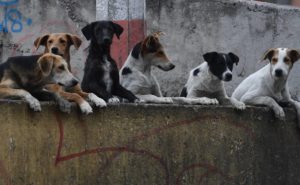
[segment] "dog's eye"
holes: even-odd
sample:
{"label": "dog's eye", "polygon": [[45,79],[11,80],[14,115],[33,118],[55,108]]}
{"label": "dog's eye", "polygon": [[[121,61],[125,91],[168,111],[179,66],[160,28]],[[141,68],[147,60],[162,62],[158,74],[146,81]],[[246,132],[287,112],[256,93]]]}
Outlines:
{"label": "dog's eye", "polygon": [[63,44],[67,42],[64,40],[60,40],[60,44],[61,43]]}
{"label": "dog's eye", "polygon": [[58,67],[60,70],[65,70],[65,66],[63,65],[62,65]]}
{"label": "dog's eye", "polygon": [[53,44],[53,40],[52,40],[47,41],[51,44],[52,42]]}
{"label": "dog's eye", "polygon": [[284,62],[287,63],[291,62],[290,61],[290,59],[288,58],[284,58]]}
{"label": "dog's eye", "polygon": [[272,62],[273,64],[277,63],[278,59],[276,58],[272,58]]}

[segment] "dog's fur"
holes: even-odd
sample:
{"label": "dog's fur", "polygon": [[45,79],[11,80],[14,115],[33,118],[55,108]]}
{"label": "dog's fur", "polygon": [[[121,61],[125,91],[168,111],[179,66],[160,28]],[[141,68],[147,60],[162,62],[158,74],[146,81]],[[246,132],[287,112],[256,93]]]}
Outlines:
{"label": "dog's fur", "polygon": [[231,53],[226,54],[214,52],[210,52],[203,55],[205,62],[193,69],[190,73],[187,83],[181,93],[181,96],[192,98],[204,97],[211,98],[216,98],[220,104],[232,104],[236,108],[241,110],[245,109],[245,104],[239,101],[234,98],[229,98],[224,87],[224,81],[231,81],[232,77],[232,71],[234,64],[238,65],[239,59],[235,54]]}
{"label": "dog's fur", "polygon": [[300,127],[300,103],[291,99],[291,97],[287,81],[291,70],[295,62],[300,58],[300,52],[294,49],[282,48],[274,48],[267,51],[263,57],[263,61],[268,59],[270,63],[261,69],[251,75],[244,80],[235,90],[232,96],[237,99],[247,104],[256,105],[264,105],[269,107],[275,112],[275,116],[280,119],[284,119],[285,115],[282,107],[277,103],[281,102],[290,103],[296,108],[298,117],[298,123]]}
{"label": "dog's fur", "polygon": [[[62,56],[66,60],[68,65],[68,68],[71,72],[70,55],[70,48],[73,44],[76,49],[78,49],[82,42],[78,36],[67,33],[53,33],[51,34],[47,34],[40,37],[35,40],[34,44],[37,49],[42,45],[45,46],[44,53],[51,53]],[[66,88],[55,84],[51,85],[47,85],[46,88],[50,91],[54,92],[66,99],[70,101],[76,102],[80,108],[82,113],[88,114],[93,112],[92,108],[86,100],[90,101],[99,107],[105,107],[106,105],[105,101],[99,98],[92,93],[86,93],[82,91],[79,84],[71,88]]]}
{"label": "dog's fur", "polygon": [[169,71],[176,67],[170,60],[166,54],[162,45],[159,40],[160,36],[163,35],[163,32],[156,32],[148,36],[142,41],[136,44],[127,59],[124,65],[120,71],[121,80],[121,84],[132,92],[138,97],[142,100],[148,103],[169,103],[192,104],[213,104],[217,101],[215,101],[205,98],[201,102],[197,99],[193,99],[178,97],[163,97],[159,84],[156,79],[152,72],[151,67],[154,66],[164,71]]}
{"label": "dog's fur", "polygon": [[48,84],[59,84],[66,87],[71,87],[78,84],[78,80],[71,74],[67,67],[67,62],[61,57],[56,55],[48,54],[42,55],[13,57],[9,58],[6,62],[0,65],[0,98],[20,98],[25,100],[34,111],[41,111],[41,107],[40,102],[33,96],[46,97],[50,97],[57,101],[62,111],[66,112],[70,106],[68,102],[60,98],[53,93],[43,90],[44,86]]}
{"label": "dog's fur", "polygon": [[88,92],[92,92],[102,98],[106,101],[110,103],[118,103],[120,99],[112,97],[114,95],[128,100],[131,102],[137,102],[138,98],[129,91],[122,86],[119,81],[119,72],[117,66],[115,62],[112,58],[110,54],[110,49],[112,42],[114,34],[119,38],[123,31],[123,28],[119,25],[110,21],[98,21],[89,24],[82,29],[83,34],[87,40],[91,40],[89,48],[89,52],[84,71],[84,75],[82,83],[82,89]]}

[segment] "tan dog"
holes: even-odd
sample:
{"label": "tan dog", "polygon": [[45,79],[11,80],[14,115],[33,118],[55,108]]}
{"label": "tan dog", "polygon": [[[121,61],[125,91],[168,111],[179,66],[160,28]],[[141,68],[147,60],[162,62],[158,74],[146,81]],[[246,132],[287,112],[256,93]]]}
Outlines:
{"label": "tan dog", "polygon": [[[70,48],[73,44],[77,50],[80,46],[82,41],[78,36],[66,33],[51,33],[53,34],[48,34],[40,37],[35,40],[34,44],[37,50],[41,45],[45,46],[44,53],[51,53],[62,56],[66,60],[68,65],[68,68],[71,72],[70,57]],[[81,90],[80,85],[77,85],[71,88],[67,88],[57,85],[47,85],[47,89],[58,94],[64,98],[70,101],[76,102],[80,108],[82,113],[88,114],[93,112],[92,108],[86,100],[90,101],[99,107],[106,107],[106,102],[92,93],[86,93]]]}
{"label": "tan dog", "polygon": [[45,55],[25,56],[11,57],[4,63],[0,65],[0,98],[12,98],[17,97],[25,100],[34,111],[41,111],[41,107],[40,102],[33,96],[46,96],[57,101],[62,111],[66,112],[70,106],[68,102],[59,97],[54,93],[43,90],[46,84],[59,84],[65,87],[72,87],[78,84],[78,80],[74,77],[70,71],[68,70],[66,61],[61,57],[56,55],[50,54],[43,54]]}

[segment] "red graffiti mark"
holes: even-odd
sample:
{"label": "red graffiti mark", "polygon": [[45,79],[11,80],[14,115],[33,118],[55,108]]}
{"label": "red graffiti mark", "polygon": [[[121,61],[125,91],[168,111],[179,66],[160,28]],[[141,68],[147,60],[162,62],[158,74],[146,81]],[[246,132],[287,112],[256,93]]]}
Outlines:
{"label": "red graffiti mark", "polygon": [[106,152],[119,152],[119,154],[124,153],[131,153],[133,154],[147,157],[157,161],[164,170],[166,178],[166,185],[169,185],[169,181],[170,177],[168,168],[166,162],[164,161],[158,156],[146,150],[140,150],[127,147],[105,147],[93,149],[71,154],[65,156],[61,156],[61,152],[64,138],[64,131],[63,124],[58,113],[55,113],[55,116],[58,123],[60,132],[60,136],[58,148],[56,158],[55,165],[57,165],[61,162],[66,161],[83,156],[91,154],[94,154]]}
{"label": "red graffiti mark", "polygon": [[199,183],[200,184],[201,184],[205,178],[209,177],[209,175],[213,175],[218,174],[222,176],[225,180],[230,182],[233,183],[234,183],[234,178],[226,174],[220,170],[216,167],[212,165],[203,163],[198,163],[200,164],[193,164],[183,169],[177,176],[176,181],[176,185],[181,185],[181,181],[185,173],[191,170],[198,168],[203,168],[207,170],[208,171],[204,173],[200,176]]}
{"label": "red graffiti mark", "polygon": [[9,174],[6,169],[2,161],[0,159],[0,177],[2,178],[5,185],[11,185],[11,183],[10,179],[11,179]]}

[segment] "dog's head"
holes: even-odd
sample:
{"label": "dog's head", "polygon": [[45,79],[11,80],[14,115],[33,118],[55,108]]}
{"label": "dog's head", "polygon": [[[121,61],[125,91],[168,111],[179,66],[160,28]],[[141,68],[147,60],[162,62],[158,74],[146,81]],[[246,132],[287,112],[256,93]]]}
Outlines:
{"label": "dog's head", "polygon": [[59,55],[66,59],[69,59],[69,51],[71,46],[74,45],[74,46],[77,50],[80,46],[82,42],[82,41],[78,36],[66,33],[54,33],[50,34],[47,34],[37,38],[34,42],[35,47],[38,49],[41,45],[45,46],[45,53],[50,53],[54,54]]}
{"label": "dog's head", "polygon": [[68,69],[68,66],[66,62],[61,56],[55,55],[48,53],[49,54],[45,54],[39,58],[38,62],[39,68],[41,72],[44,79],[47,79],[47,83],[53,83],[61,85],[61,86],[72,87],[78,84],[78,81],[72,74]]}
{"label": "dog's head", "polygon": [[96,43],[99,45],[104,45],[109,46],[112,42],[114,34],[116,35],[119,40],[120,38],[121,33],[122,34],[124,29],[118,24],[115,23],[111,21],[98,21],[91,23],[86,26],[81,30],[86,39]]}
{"label": "dog's head", "polygon": [[232,53],[231,52],[227,54],[215,52],[210,52],[203,55],[204,60],[208,63],[209,69],[213,75],[215,75],[219,79],[225,81],[231,81],[232,79],[232,73],[233,65],[235,64],[237,65],[239,61],[239,57]]}
{"label": "dog's head", "polygon": [[300,52],[294,49],[282,48],[272,48],[265,52],[262,59],[264,60],[268,59],[269,60],[271,65],[270,72],[273,77],[277,79],[283,78],[287,78],[291,69],[292,69],[294,63],[300,58]]}
{"label": "dog's head", "polygon": [[138,58],[140,54],[143,59],[143,60],[150,63],[150,65],[156,66],[161,69],[165,71],[167,71],[171,70],[176,67],[174,66],[176,65],[172,64],[170,60],[166,54],[162,45],[159,40],[159,37],[165,33],[162,32],[156,32],[148,36],[141,42],[135,46],[131,54],[134,58],[138,59]]}

